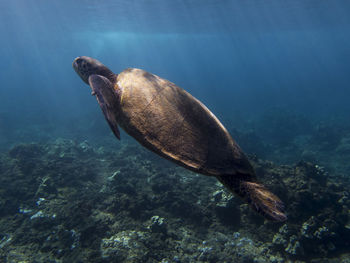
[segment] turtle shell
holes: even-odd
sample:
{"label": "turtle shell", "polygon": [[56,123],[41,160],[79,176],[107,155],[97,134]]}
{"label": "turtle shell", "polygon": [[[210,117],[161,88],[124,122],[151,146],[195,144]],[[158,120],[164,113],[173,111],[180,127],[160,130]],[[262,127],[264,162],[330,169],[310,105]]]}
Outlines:
{"label": "turtle shell", "polygon": [[252,167],[244,154],[225,128],[212,112],[208,108],[186,91],[172,83],[155,75],[140,69],[131,68],[125,70],[118,75],[115,88],[120,96],[120,110],[118,114],[118,123],[125,131],[136,139],[144,146],[160,155],[177,163],[193,171],[207,175],[217,175],[254,174]]}

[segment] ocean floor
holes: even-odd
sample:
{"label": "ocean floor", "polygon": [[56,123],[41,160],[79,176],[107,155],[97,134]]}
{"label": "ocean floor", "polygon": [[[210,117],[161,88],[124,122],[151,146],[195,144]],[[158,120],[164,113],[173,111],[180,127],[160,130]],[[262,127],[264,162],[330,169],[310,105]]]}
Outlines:
{"label": "ocean floor", "polygon": [[327,263],[350,262],[350,181],[348,177],[334,176],[317,163],[300,161],[293,165],[279,165],[250,156],[260,180],[285,202],[289,220],[283,223],[272,223],[256,214],[238,198],[232,195],[213,178],[195,174],[162,159],[134,143],[124,143],[114,150],[101,147],[95,148],[86,141],[80,142],[70,140],[58,139],[50,143],[17,145],[0,156],[0,262],[175,262],[300,262]]}

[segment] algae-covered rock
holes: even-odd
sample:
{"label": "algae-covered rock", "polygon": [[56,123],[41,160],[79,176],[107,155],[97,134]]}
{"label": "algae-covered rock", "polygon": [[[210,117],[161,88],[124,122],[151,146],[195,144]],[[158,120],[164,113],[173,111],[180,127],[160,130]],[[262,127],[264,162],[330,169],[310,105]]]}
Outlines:
{"label": "algae-covered rock", "polygon": [[166,220],[164,218],[157,216],[152,216],[150,220],[150,223],[148,227],[152,232],[166,234],[167,232],[167,227]]}
{"label": "algae-covered rock", "polygon": [[144,258],[148,258],[146,253],[147,249],[144,244],[149,238],[149,235],[146,233],[138,231],[123,231],[114,235],[109,238],[105,238],[101,240],[101,255],[103,259],[112,260],[116,262],[139,262]]}
{"label": "algae-covered rock", "polygon": [[274,224],[265,220],[254,213],[212,178],[199,176],[160,159],[133,144],[124,146],[115,152],[96,150],[87,142],[76,142],[69,140],[58,140],[50,144],[24,144],[13,148],[9,153],[0,156],[1,171],[0,184],[0,262],[183,262],[277,262],[345,262],[350,242],[350,204],[348,180],[342,181],[317,164],[300,162],[293,166],[279,165],[253,157],[251,158],[259,177],[270,188],[285,202],[289,219],[282,224]]}
{"label": "algae-covered rock", "polygon": [[329,180],[328,174],[322,167],[310,163],[300,162],[293,169],[292,167],[274,168],[277,174],[279,169],[284,183],[287,196],[286,196],[289,219],[271,239],[273,246],[276,251],[283,249],[294,258],[295,257],[300,259],[304,258],[321,256],[326,257],[334,254],[336,248],[344,247],[350,240],[346,233],[350,233],[345,228],[345,222],[348,217],[344,208],[344,202],[347,203],[346,198],[343,194],[344,188],[335,182]]}

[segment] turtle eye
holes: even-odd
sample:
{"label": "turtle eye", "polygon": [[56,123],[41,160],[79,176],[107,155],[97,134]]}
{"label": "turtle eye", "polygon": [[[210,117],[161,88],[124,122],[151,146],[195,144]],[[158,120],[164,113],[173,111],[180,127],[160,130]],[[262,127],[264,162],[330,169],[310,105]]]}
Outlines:
{"label": "turtle eye", "polygon": [[80,67],[80,63],[81,64],[83,60],[79,58],[76,60],[76,62]]}
{"label": "turtle eye", "polygon": [[85,60],[84,62],[84,60],[79,58],[79,59],[76,60],[76,62],[79,68],[83,69],[84,70],[88,69],[87,68],[87,64]]}
{"label": "turtle eye", "polygon": [[87,61],[85,61],[81,59],[82,60],[78,60],[77,62],[78,66],[79,67],[83,70],[87,70],[88,66],[86,62]]}

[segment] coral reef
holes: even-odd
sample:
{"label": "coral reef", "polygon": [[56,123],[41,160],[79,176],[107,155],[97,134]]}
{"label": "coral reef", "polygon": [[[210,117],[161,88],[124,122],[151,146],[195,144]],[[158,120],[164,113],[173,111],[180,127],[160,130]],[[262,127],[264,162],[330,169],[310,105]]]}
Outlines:
{"label": "coral reef", "polygon": [[[86,141],[79,142],[59,139],[53,143],[16,145],[7,153],[0,155],[0,262],[194,262],[314,262],[348,262],[350,242],[350,208],[349,181],[331,175],[323,168],[317,164],[302,161],[293,166],[279,165],[250,156],[260,179],[285,202],[289,219],[285,223],[278,224],[267,221],[252,211],[236,197],[227,192],[215,179],[192,173],[154,155],[134,143],[124,143],[114,150],[107,148],[95,148]],[[348,143],[346,139],[342,139],[336,149]]]}

